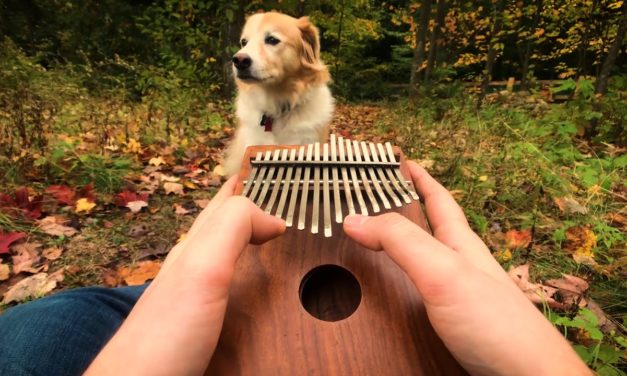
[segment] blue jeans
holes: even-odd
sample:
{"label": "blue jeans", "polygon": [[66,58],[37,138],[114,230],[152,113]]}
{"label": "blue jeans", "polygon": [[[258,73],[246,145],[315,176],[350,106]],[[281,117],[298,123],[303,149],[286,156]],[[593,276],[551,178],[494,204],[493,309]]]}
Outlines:
{"label": "blue jeans", "polygon": [[0,316],[0,375],[81,375],[102,348],[113,335],[127,316],[147,285],[137,287],[105,288],[91,287],[66,291],[38,300],[11,308]]}

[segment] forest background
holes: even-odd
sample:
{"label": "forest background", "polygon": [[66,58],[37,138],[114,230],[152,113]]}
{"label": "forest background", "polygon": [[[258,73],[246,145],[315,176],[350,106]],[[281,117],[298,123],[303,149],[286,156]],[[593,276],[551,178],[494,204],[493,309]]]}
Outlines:
{"label": "forest background", "polygon": [[472,225],[520,286],[572,343],[582,358],[601,375],[625,375],[627,310],[627,244],[626,66],[627,2],[611,0],[370,1],[362,0],[275,1],[125,0],[0,0],[0,292],[4,307],[42,296],[53,290],[96,284],[113,286],[143,283],[157,272],[162,259],[221,183],[220,158],[234,127],[231,57],[239,49],[239,33],[248,13],[276,10],[298,17],[306,15],[320,28],[323,61],[329,66],[338,107],[332,125],[336,133],[356,139],[394,142],[446,185],[463,207]]}

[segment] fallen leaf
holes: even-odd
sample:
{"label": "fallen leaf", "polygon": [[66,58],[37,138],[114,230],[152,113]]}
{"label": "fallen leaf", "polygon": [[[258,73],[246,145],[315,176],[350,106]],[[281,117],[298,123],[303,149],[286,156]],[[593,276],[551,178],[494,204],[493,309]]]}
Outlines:
{"label": "fallen leaf", "polygon": [[216,165],[213,170],[212,173],[221,177],[223,177],[227,174],[226,173],[223,166],[221,165]]}
{"label": "fallen leaf", "polygon": [[152,261],[140,261],[137,265],[133,266],[125,266],[118,268],[118,273],[129,286],[135,286],[144,284],[147,281],[155,278],[159,271],[161,267],[161,263],[157,261]]}
{"label": "fallen leaf", "polygon": [[484,182],[488,180],[488,176],[487,175],[483,175],[478,178],[480,180],[478,181]]}
{"label": "fallen leaf", "polygon": [[148,233],[148,226],[142,223],[141,223],[133,225],[129,228],[128,235],[131,237],[139,237],[144,235]]}
{"label": "fallen leaf", "polygon": [[75,193],[73,189],[68,186],[64,185],[53,185],[46,188],[45,192],[52,195],[60,204],[71,206],[75,204]]}
{"label": "fallen leaf", "polygon": [[184,186],[189,189],[194,190],[198,189],[198,187],[193,182],[189,181],[184,181]]}
{"label": "fallen leaf", "polygon": [[63,224],[67,222],[64,218],[56,216],[49,216],[38,221],[38,228],[47,234],[54,236],[64,236],[71,237],[77,234],[79,232],[72,227],[66,226]]}
{"label": "fallen leaf", "polygon": [[577,201],[571,197],[563,197],[561,198],[554,198],[554,202],[563,213],[570,214],[578,213],[579,214],[585,214],[588,212],[587,208],[583,206]]}
{"label": "fallen leaf", "polygon": [[182,184],[171,182],[165,182],[163,186],[163,187],[165,191],[166,195],[168,195],[172,193],[179,195],[184,195],[184,188]]}
{"label": "fallen leaf", "polygon": [[500,262],[506,262],[511,260],[512,258],[512,253],[510,249],[506,249],[504,250],[498,251],[493,254],[494,257]]}
{"label": "fallen leaf", "polygon": [[513,279],[517,286],[520,288],[530,301],[536,304],[543,304],[545,303],[554,308],[562,308],[565,306],[561,303],[556,301],[553,296],[559,289],[528,281],[529,280],[529,264],[524,264],[516,267],[511,267],[508,272],[509,276]]}
{"label": "fallen leaf", "polygon": [[165,164],[165,160],[160,156],[156,157],[154,157],[149,160],[149,165],[156,166],[160,166],[163,164]]}
{"label": "fallen leaf", "polygon": [[617,325],[609,319],[598,303],[591,299],[589,299],[587,307],[598,319],[598,324],[602,332],[609,334],[618,330]]}
{"label": "fallen leaf", "polygon": [[110,287],[116,287],[122,284],[122,277],[115,271],[111,269],[104,269],[102,275],[102,280],[105,286]]}
{"label": "fallen leaf", "polygon": [[13,273],[18,274],[22,272],[37,273],[42,270],[39,268],[33,268],[33,264],[38,263],[40,260],[38,249],[42,245],[39,243],[23,243],[12,247],[13,252],[16,254],[12,256],[13,266]]}
{"label": "fallen leaf", "polygon": [[172,183],[177,182],[181,179],[179,177],[171,176],[164,174],[163,174],[160,176],[160,180],[163,182],[170,182]]}
{"label": "fallen leaf", "polygon": [[586,227],[580,226],[574,226],[566,230],[566,240],[564,250],[571,254],[575,262],[592,266],[598,264],[594,258],[593,250],[596,246],[597,242],[596,236],[592,230]]}
{"label": "fallen leaf", "polygon": [[92,209],[96,206],[96,203],[90,201],[86,198],[82,198],[78,200],[77,199],[75,209],[75,213],[79,213],[83,212],[86,213],[90,213]]}
{"label": "fallen leaf", "polygon": [[615,227],[623,229],[623,230],[627,230],[627,217],[619,213],[608,213],[607,217],[611,225]]}
{"label": "fallen leaf", "polygon": [[508,230],[505,235],[506,247],[509,249],[526,248],[531,242],[532,238],[530,230],[524,230],[520,231],[516,230]]}
{"label": "fallen leaf", "polygon": [[8,279],[10,275],[10,269],[9,265],[1,263],[0,264],[0,281],[4,281]]}
{"label": "fallen leaf", "polygon": [[420,160],[416,160],[417,164],[425,169],[429,170],[430,169],[434,166],[435,162],[434,160],[428,159],[424,159]]}
{"label": "fallen leaf", "polygon": [[124,151],[126,153],[131,153],[138,154],[142,151],[141,146],[141,145],[138,141],[133,138],[131,138],[126,144]]}
{"label": "fallen leaf", "polygon": [[209,199],[196,199],[198,200],[194,200],[194,202],[198,207],[202,209],[206,208],[210,201]]}
{"label": "fallen leaf", "polygon": [[183,205],[178,204],[174,204],[175,212],[175,214],[180,215],[185,215],[190,213],[191,212],[182,206]]}
{"label": "fallen leaf", "polygon": [[42,213],[42,207],[43,201],[41,196],[31,197],[28,188],[24,187],[14,190],[13,197],[5,194],[0,194],[0,210],[1,210],[12,216],[22,216],[29,219],[36,219],[40,217]]}
{"label": "fallen leaf", "polygon": [[544,284],[557,288],[560,296],[563,303],[572,306],[583,306],[587,303],[583,296],[589,288],[589,284],[584,280],[578,277],[566,274],[565,274],[559,279],[555,279],[547,280]]}
{"label": "fallen leaf", "polygon": [[132,201],[128,203],[127,203],[126,207],[130,209],[132,213],[137,213],[141,211],[142,209],[143,208],[148,206],[148,204],[146,201],[142,201],[138,200],[136,201]]}
{"label": "fallen leaf", "polygon": [[117,193],[114,199],[114,204],[121,207],[128,207],[129,202],[139,201],[143,201],[147,203],[148,201],[149,195],[145,193],[141,194],[132,191],[127,190]]}
{"label": "fallen leaf", "polygon": [[58,247],[50,247],[52,248],[47,248],[42,251],[42,256],[51,261],[58,259],[61,256],[63,249]]}
{"label": "fallen leaf", "polygon": [[45,273],[39,273],[23,279],[10,288],[4,295],[3,303],[6,304],[13,302],[18,302],[33,298],[37,298],[42,296],[51,291],[56,287],[57,283],[63,280],[63,274],[57,272],[49,275]]}
{"label": "fallen leaf", "polygon": [[16,232],[4,233],[0,228],[0,254],[9,254],[9,246],[15,242],[27,236],[27,234],[23,232]]}

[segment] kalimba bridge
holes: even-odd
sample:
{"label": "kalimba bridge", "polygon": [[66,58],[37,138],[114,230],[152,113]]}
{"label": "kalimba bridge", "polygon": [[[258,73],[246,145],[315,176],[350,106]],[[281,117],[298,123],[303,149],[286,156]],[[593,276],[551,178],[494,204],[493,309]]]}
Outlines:
{"label": "kalimba bridge", "polygon": [[390,142],[384,144],[350,140],[331,135],[329,143],[282,147],[257,153],[250,161],[250,172],[245,180],[242,194],[256,203],[260,208],[285,220],[287,227],[292,227],[298,217],[297,228],[303,230],[309,221],[311,233],[319,233],[320,218],[322,220],[325,238],[332,235],[332,211],[336,223],[342,223],[345,214],[358,214],[367,215],[411,203],[418,198],[411,182],[406,180],[400,172],[400,153],[396,154]]}

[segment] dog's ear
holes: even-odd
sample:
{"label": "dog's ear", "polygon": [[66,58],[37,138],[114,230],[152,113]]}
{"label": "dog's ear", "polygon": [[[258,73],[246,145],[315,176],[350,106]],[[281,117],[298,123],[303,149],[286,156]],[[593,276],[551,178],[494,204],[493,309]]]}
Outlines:
{"label": "dog's ear", "polygon": [[327,83],[330,79],[328,71],[326,67],[322,62],[320,58],[320,43],[318,30],[310,21],[308,17],[300,17],[297,22],[298,27],[301,33],[302,46],[301,57],[301,66],[310,73],[307,75],[308,79],[311,83]]}
{"label": "dog's ear", "polygon": [[318,30],[310,21],[308,17],[302,17],[298,19],[297,24],[301,32],[302,43],[303,47],[302,54],[303,60],[310,65],[314,65],[319,64],[320,56],[320,47]]}

